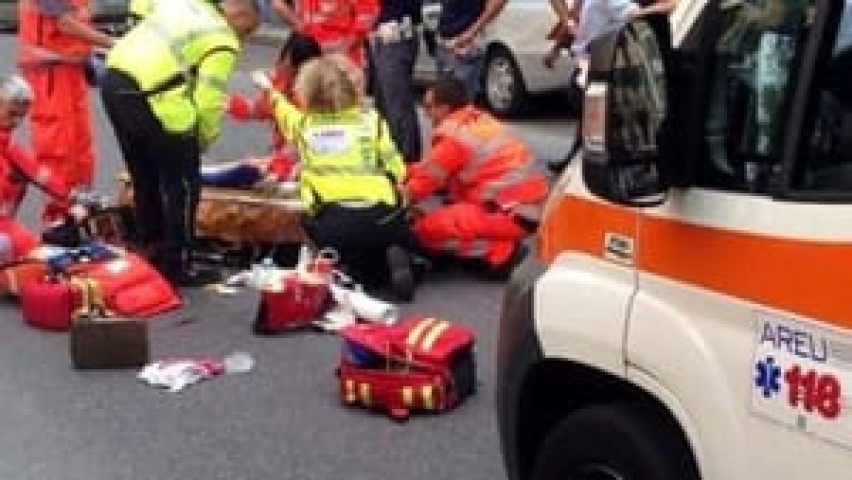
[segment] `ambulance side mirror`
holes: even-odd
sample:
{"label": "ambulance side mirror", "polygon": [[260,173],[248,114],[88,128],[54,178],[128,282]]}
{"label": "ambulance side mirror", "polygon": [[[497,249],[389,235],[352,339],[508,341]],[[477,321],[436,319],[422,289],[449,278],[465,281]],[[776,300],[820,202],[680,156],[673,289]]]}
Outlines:
{"label": "ambulance side mirror", "polygon": [[635,207],[645,207],[659,205],[665,201],[667,190],[660,174],[660,158],[657,150],[656,137],[665,112],[665,87],[662,75],[662,62],[648,45],[648,34],[653,35],[644,23],[635,22],[620,31],[601,37],[592,43],[587,87],[584,97],[581,135],[583,144],[582,160],[584,181],[592,193],[614,203]]}

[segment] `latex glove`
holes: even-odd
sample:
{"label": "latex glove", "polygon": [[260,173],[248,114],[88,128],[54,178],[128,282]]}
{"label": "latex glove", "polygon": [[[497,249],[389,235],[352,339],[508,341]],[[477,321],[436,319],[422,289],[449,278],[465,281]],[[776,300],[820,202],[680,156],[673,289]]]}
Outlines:
{"label": "latex glove", "polygon": [[266,72],[262,70],[255,70],[250,73],[251,80],[257,88],[264,91],[268,91],[273,89],[273,86],[271,80]]}
{"label": "latex glove", "polygon": [[253,110],[251,101],[244,96],[236,94],[229,96],[226,108],[227,113],[235,120],[240,121],[247,121],[253,119],[252,110]]}

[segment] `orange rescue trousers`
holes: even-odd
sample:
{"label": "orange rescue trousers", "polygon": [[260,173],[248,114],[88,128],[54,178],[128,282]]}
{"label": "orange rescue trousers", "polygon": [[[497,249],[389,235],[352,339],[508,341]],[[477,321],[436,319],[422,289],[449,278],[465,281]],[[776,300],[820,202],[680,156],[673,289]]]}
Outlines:
{"label": "orange rescue trousers", "polygon": [[[49,168],[71,188],[79,186],[91,187],[94,176],[94,153],[88,95],[88,87],[82,66],[78,64],[57,64],[53,65],[24,68],[24,76],[34,90],[34,100],[31,113],[31,131],[33,152],[38,164]],[[67,207],[50,199],[45,207],[41,218],[46,222],[61,220],[67,213]]]}
{"label": "orange rescue trousers", "polygon": [[414,233],[425,248],[442,253],[449,253],[461,258],[482,260],[494,267],[499,267],[509,260],[514,250],[527,234],[508,213],[495,211],[473,203],[458,203],[433,209],[417,217],[413,225]]}

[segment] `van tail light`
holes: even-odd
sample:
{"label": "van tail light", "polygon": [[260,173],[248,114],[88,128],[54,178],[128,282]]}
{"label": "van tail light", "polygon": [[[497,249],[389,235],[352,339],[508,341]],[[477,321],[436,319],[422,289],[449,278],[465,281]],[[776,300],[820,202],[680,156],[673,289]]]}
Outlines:
{"label": "van tail light", "polygon": [[586,151],[597,153],[605,153],[606,149],[606,126],[607,104],[607,93],[608,85],[603,82],[592,82],[588,85],[584,97],[582,125],[582,132],[583,146]]}

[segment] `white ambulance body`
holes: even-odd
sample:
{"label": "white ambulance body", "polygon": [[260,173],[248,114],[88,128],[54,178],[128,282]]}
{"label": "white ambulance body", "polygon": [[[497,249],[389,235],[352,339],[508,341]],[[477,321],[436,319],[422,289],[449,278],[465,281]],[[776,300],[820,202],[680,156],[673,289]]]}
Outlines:
{"label": "white ambulance body", "polygon": [[497,354],[497,414],[509,479],[748,480],[852,480],[852,11],[844,0],[784,0],[705,2],[683,0],[672,18],[674,51],[648,41],[648,31],[660,41],[659,27],[638,22],[594,44],[583,123],[584,149],[553,187],[533,253],[515,273],[504,300]]}

